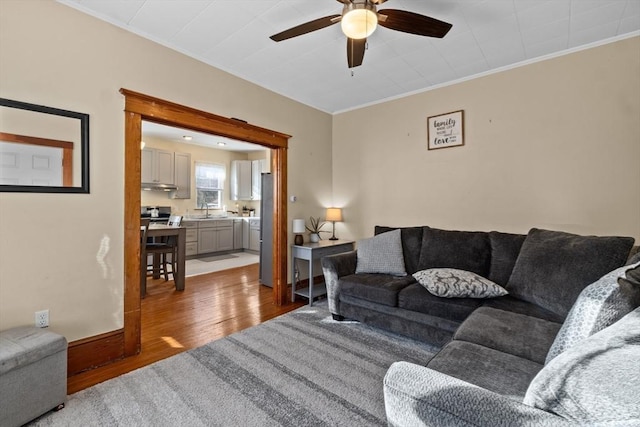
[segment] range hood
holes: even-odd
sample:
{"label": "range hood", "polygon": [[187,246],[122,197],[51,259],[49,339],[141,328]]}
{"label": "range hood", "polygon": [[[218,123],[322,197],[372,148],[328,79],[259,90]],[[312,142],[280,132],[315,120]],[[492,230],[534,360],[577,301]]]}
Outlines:
{"label": "range hood", "polygon": [[167,191],[165,192],[174,191],[178,189],[177,185],[172,184],[152,183],[151,183],[141,183],[141,190],[146,191]]}

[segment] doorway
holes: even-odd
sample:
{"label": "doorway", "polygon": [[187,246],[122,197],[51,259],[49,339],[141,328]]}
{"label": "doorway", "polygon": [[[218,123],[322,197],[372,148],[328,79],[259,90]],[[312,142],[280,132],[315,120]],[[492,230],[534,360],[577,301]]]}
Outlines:
{"label": "doorway", "polygon": [[[262,223],[259,218],[263,207],[260,175],[264,173],[270,173],[270,150],[260,145],[177,127],[172,127],[143,120],[142,127],[142,169],[141,214],[148,215],[155,207],[160,218],[158,222],[167,220],[170,215],[179,215],[187,228],[185,273],[187,277],[258,263],[260,259],[260,233],[255,232],[256,223]],[[203,230],[206,242],[199,242],[200,233],[197,221],[205,217],[230,220],[220,223],[229,226],[222,237],[207,239],[208,229]],[[243,166],[250,165],[250,179],[239,180],[241,174],[238,165]],[[271,273],[266,283],[271,284]],[[166,290],[172,287],[160,286]],[[157,288],[159,283],[152,281]],[[242,218],[251,216],[256,218]],[[271,263],[269,258],[269,272]]]}
{"label": "doorway", "polygon": [[287,185],[287,152],[289,135],[255,126],[240,120],[227,118],[135,92],[125,89],[119,90],[125,97],[125,171],[124,264],[125,274],[124,297],[124,356],[139,354],[141,337],[140,286],[140,186],[141,182],[140,157],[140,149],[143,120],[155,123],[178,127],[253,143],[271,149],[271,170],[274,178],[273,237],[273,301],[277,306],[286,304],[287,296],[287,205],[286,201]]}

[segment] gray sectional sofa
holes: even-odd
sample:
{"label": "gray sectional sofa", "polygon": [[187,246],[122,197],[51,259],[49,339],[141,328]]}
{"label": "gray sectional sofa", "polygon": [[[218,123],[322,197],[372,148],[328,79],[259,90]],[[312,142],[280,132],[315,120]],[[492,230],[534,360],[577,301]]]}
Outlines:
{"label": "gray sectional sofa", "polygon": [[[527,235],[492,232],[447,231],[424,226],[402,228],[376,227],[374,238],[359,243],[356,251],[324,258],[322,264],[328,291],[328,307],[336,320],[353,319],[413,338],[442,346],[437,355],[423,366],[399,363],[392,366],[385,379],[385,396],[389,425],[561,425],[566,422],[581,422],[582,417],[533,403],[536,394],[530,389],[547,367],[563,363],[570,367],[577,340],[575,330],[586,327],[584,318],[594,317],[592,300],[602,300],[594,321],[597,326],[582,334],[596,337],[640,305],[640,256],[632,238],[585,236],[533,228]],[[483,285],[487,278],[507,295],[442,298],[433,294],[433,283],[424,283],[422,273],[442,269],[475,273]],[[623,416],[618,408],[595,416],[599,420],[611,417],[622,426],[634,419],[640,425],[640,409]],[[640,333],[637,328],[628,338],[634,345],[620,353],[640,360]],[[637,390],[640,378],[622,386]],[[368,241],[388,239],[378,246]],[[617,399],[623,406],[630,403]]]}

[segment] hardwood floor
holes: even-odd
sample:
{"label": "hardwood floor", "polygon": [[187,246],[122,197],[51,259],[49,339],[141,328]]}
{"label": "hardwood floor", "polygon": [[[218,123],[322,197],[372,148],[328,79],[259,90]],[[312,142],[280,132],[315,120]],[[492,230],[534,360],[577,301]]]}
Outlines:
{"label": "hardwood floor", "polygon": [[301,301],[279,307],[273,304],[273,293],[271,288],[258,284],[258,263],[248,266],[187,278],[184,292],[175,291],[173,281],[149,280],[147,286],[147,295],[142,301],[142,322],[141,353],[136,355],[90,371],[81,373],[68,378],[68,395],[75,392],[184,351],[201,346],[209,342],[281,315],[304,305]]}

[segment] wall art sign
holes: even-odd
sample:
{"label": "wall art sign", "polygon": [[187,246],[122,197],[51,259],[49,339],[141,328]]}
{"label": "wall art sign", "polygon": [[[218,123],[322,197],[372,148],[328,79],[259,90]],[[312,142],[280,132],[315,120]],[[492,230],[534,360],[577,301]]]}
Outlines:
{"label": "wall art sign", "polygon": [[463,110],[460,110],[440,115],[428,117],[428,150],[464,145],[463,118]]}

